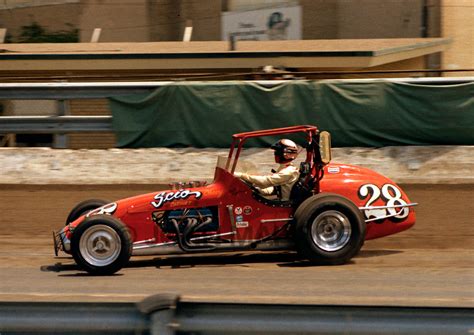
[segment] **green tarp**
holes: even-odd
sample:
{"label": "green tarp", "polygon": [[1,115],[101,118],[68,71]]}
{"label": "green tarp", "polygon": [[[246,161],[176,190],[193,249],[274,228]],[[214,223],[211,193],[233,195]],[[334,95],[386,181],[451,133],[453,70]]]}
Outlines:
{"label": "green tarp", "polygon": [[[306,124],[316,125],[321,129],[331,132],[334,147],[355,146],[379,147],[393,145],[474,145],[474,83],[451,85],[423,85],[384,81],[355,82],[339,80],[322,81],[292,81],[270,88],[247,82],[218,82],[176,83],[164,86],[147,95],[134,95],[109,98],[113,119],[113,126],[116,133],[119,147],[229,147],[232,134],[247,131]],[[251,142],[251,146],[268,146],[274,139],[266,138]]]}

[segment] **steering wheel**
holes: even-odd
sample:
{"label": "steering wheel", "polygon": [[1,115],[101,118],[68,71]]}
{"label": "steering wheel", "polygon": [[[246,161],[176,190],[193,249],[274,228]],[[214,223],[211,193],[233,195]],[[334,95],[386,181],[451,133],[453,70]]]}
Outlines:
{"label": "steering wheel", "polygon": [[252,191],[260,193],[258,188],[256,187],[252,184],[251,183],[239,178],[239,180],[240,180],[249,187]]}

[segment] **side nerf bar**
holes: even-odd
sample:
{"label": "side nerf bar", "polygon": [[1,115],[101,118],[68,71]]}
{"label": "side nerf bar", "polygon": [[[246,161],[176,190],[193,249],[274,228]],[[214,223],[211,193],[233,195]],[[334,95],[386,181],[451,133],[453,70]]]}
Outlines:
{"label": "side nerf bar", "polygon": [[359,210],[363,211],[366,210],[381,209],[396,208],[400,208],[400,210],[393,214],[389,214],[387,215],[369,219],[365,220],[366,223],[370,222],[384,219],[392,217],[394,217],[401,214],[404,208],[417,206],[419,204],[417,203],[408,203],[410,204],[402,205],[382,206],[371,206],[359,207]]}

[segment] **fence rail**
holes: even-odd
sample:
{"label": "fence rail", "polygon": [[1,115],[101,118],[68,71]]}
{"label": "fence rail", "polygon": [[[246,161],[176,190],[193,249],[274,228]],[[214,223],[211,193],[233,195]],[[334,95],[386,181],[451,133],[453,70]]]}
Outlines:
{"label": "fence rail", "polygon": [[0,118],[0,134],[8,134],[12,133],[17,134],[59,134],[81,132],[95,132],[112,131],[112,116],[6,116]]}
{"label": "fence rail", "polygon": [[373,307],[357,306],[286,305],[213,303],[207,302],[198,303],[181,301],[176,297],[164,295],[156,295],[148,298],[137,304],[129,303],[74,303],[6,302],[0,303],[0,331],[1,335],[13,333],[73,333],[94,334],[98,333],[131,334],[157,334],[164,335],[177,334],[357,334],[397,334],[401,335],[416,334],[472,334],[474,327],[474,309],[470,308]]}
{"label": "fence rail", "polygon": [[[37,99],[50,99],[55,100],[78,99],[85,99],[106,98],[112,96],[127,95],[139,93],[148,93],[160,87],[180,83],[175,81],[160,81],[156,82],[93,82],[71,83],[0,83],[0,99],[16,99],[20,100]],[[426,78],[402,78],[380,79],[342,79],[338,81],[353,82],[371,82],[383,80],[390,82],[401,82],[411,84],[436,85],[450,85],[466,83],[474,81],[474,77],[455,77],[445,78],[430,77]],[[249,82],[268,87],[274,87],[290,81],[286,80],[260,80]]]}

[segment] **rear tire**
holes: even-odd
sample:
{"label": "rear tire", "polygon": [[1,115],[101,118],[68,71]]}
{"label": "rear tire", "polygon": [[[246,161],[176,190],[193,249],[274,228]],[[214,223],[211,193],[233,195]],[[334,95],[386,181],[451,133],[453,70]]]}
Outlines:
{"label": "rear tire", "polygon": [[90,199],[82,202],[81,202],[74,207],[69,214],[66,220],[66,225],[74,221],[83,215],[86,214],[91,211],[107,204],[111,202],[105,200],[99,199]]}
{"label": "rear tire", "polygon": [[336,194],[328,193],[313,196],[304,201],[297,210],[295,214],[296,225],[295,236],[295,243],[299,253],[311,261],[319,264],[334,265],[342,264],[346,263],[359,252],[365,240],[366,226],[364,219],[361,212],[353,202],[346,198]]}
{"label": "rear tire", "polygon": [[76,262],[80,268],[94,275],[110,275],[122,269],[128,262],[132,253],[132,240],[129,232],[126,226],[118,219],[109,215],[95,215],[85,220],[74,229],[71,240],[71,252]]}

